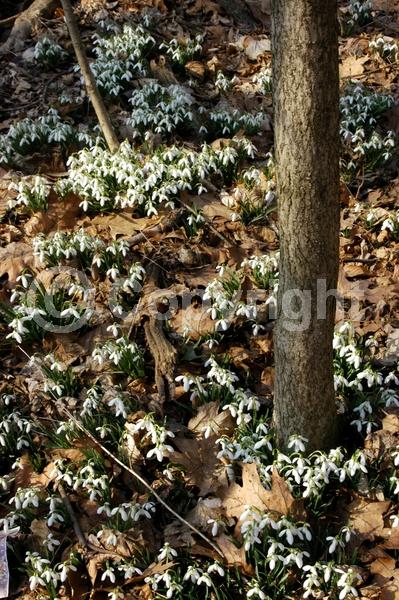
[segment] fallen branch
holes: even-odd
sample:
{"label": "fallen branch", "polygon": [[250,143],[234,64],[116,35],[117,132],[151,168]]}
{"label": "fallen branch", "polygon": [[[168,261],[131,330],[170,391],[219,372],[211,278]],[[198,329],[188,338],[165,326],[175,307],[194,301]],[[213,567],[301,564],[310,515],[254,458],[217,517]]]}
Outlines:
{"label": "fallen branch", "polygon": [[119,147],[119,142],[102,98],[98,90],[93,73],[90,68],[86,54],[82,43],[74,13],[71,5],[70,0],[61,0],[67,26],[84,81],[87,93],[95,111],[100,126],[111,152],[116,152]]}
{"label": "fallen branch", "polygon": [[199,530],[178,514],[172,507],[168,505],[143,477],[138,474],[135,470],[129,467],[108,450],[101,442],[92,435],[69,410],[62,406],[62,409],[68,418],[94,443],[110,458],[117,464],[128,472],[146,488],[162,506],[178,520],[186,526],[202,539],[217,552],[217,554],[224,558],[224,555],[217,545],[213,542]]}
{"label": "fallen branch", "polygon": [[145,241],[154,236],[168,232],[174,229],[175,225],[177,225],[182,215],[181,209],[176,211],[172,212],[161,222],[154,226],[153,226],[126,239],[127,243],[131,246],[134,246]]}
{"label": "fallen branch", "polygon": [[176,350],[166,337],[162,326],[162,322],[157,318],[158,314],[157,307],[157,295],[163,291],[158,288],[159,267],[153,264],[148,271],[147,276],[147,282],[144,286],[141,300],[129,330],[129,338],[133,329],[143,323],[144,330],[148,347],[154,359],[155,369],[155,380],[157,387],[159,399],[159,407],[161,408],[166,401],[174,400],[175,394],[174,374],[176,359]]}
{"label": "fallen branch", "polygon": [[12,24],[22,13],[18,13],[16,14],[11,16],[4,19],[0,20],[0,28],[6,28]]}
{"label": "fallen branch", "polygon": [[68,496],[65,491],[61,483],[58,483],[57,488],[60,496],[69,515],[72,522],[73,528],[80,545],[84,548],[88,545],[85,537],[83,533]]}
{"label": "fallen branch", "polygon": [[176,350],[165,336],[161,322],[154,315],[150,315],[144,325],[144,330],[148,346],[151,353],[154,358],[155,368],[155,380],[158,392],[160,407],[167,401],[174,400],[175,394],[174,374],[176,361]]}
{"label": "fallen branch", "polygon": [[[23,47],[25,41],[30,34],[33,28],[40,18],[54,10],[58,4],[57,0],[34,0],[32,4],[15,18],[15,22],[8,38],[5,43],[1,46],[0,51],[1,54],[20,51]],[[2,23],[3,26],[10,24],[15,17],[10,17],[9,19],[5,19]]]}

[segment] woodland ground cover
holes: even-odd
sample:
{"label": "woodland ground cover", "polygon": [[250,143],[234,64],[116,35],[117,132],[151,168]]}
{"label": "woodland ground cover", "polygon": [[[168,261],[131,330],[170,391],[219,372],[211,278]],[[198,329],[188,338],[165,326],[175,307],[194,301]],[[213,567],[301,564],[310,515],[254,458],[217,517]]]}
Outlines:
{"label": "woodland ground cover", "polygon": [[1,355],[4,367],[0,385],[0,524],[7,538],[12,595],[29,598],[190,598],[194,599],[373,598],[392,600],[398,596],[399,504],[398,242],[399,228],[397,176],[397,99],[399,8],[381,0],[341,3],[341,163],[340,310],[334,340],[335,383],[342,434],[340,447],[306,454],[306,439],[294,435],[285,453],[276,446],[271,420],[274,371],[272,333],[279,264],[279,240],[273,160],[271,59],[267,10],[262,26],[249,35],[212,1],[84,3],[75,6],[95,76],[122,144],[114,155],[107,149],[88,102],[60,8],[39,25],[19,52],[1,57],[4,67],[0,144],[0,203]]}

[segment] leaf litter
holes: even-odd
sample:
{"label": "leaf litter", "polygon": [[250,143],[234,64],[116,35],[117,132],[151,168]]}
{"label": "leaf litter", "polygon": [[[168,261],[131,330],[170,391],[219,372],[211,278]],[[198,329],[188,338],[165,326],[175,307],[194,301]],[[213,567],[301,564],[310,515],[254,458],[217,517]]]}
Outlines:
{"label": "leaf litter", "polygon": [[[371,169],[355,154],[360,170],[343,176],[341,195],[341,258],[340,291],[343,303],[357,301],[349,320],[337,312],[338,352],[336,360],[337,394],[347,413],[342,454],[305,456],[300,440],[292,440],[291,454],[285,457],[275,446],[269,418],[274,377],[272,334],[273,272],[261,258],[279,250],[273,175],[271,122],[269,2],[229,14],[216,2],[181,0],[172,8],[164,2],[79,2],[75,6],[91,61],[99,60],[96,46],[124,30],[123,44],[138,43],[125,25],[142,28],[150,38],[141,70],[118,79],[119,57],[113,54],[115,72],[105,100],[113,120],[145,162],[172,144],[197,154],[205,144],[226,156],[247,137],[254,147],[228,170],[224,164],[175,193],[176,212],[162,204],[149,214],[137,206],[85,212],[80,193],[60,193],[69,169],[68,157],[85,145],[76,132],[91,133],[97,125],[83,92],[60,7],[38,25],[15,54],[4,53],[4,101],[0,110],[1,190],[0,204],[2,337],[0,349],[6,368],[1,382],[2,528],[19,528],[8,542],[12,597],[162,598],[166,597],[215,598],[358,597],[391,600],[398,597],[399,495],[399,446],[397,346],[399,217],[397,207],[396,155]],[[375,54],[370,43],[382,36],[386,47],[397,44],[397,12],[390,3],[375,2],[368,22],[340,41],[342,90],[355,78],[356,84],[396,97],[397,62]],[[181,85],[175,94],[191,94],[189,123],[169,123],[169,130],[148,131],[142,145],[126,123],[131,92],[142,88],[150,78],[164,86]],[[27,148],[10,138],[10,127],[28,117],[31,132],[50,107],[58,111],[62,123],[58,142],[42,138]],[[10,209],[8,203],[18,197],[8,184],[32,173],[45,177],[51,186],[47,209],[31,210],[28,204]],[[56,297],[50,328],[43,335],[27,326],[27,316]],[[51,267],[33,252],[36,237],[45,236],[57,258]],[[378,125],[378,134],[398,128],[394,105]],[[38,276],[44,289],[25,294],[25,281]],[[48,61],[57,54],[56,43],[69,55],[48,70]],[[52,55],[40,55],[37,44],[49,35]],[[356,3],[339,3],[344,26]],[[162,315],[162,326],[154,331],[151,309]],[[147,273],[143,290],[139,273],[130,266],[141,265]],[[94,289],[94,309],[86,307],[87,290]],[[75,246],[60,235],[81,232]],[[171,347],[176,357],[166,367],[162,362]],[[75,329],[72,321],[88,310],[83,323]],[[242,294],[254,293],[256,311]],[[112,199],[120,192],[113,182],[109,190]],[[174,518],[157,497],[183,518]],[[262,124],[254,121],[257,112],[263,112]]]}

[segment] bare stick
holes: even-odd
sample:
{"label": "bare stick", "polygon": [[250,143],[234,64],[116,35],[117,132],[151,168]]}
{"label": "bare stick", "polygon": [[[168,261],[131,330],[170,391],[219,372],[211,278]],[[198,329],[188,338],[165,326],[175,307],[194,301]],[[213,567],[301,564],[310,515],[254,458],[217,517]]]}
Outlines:
{"label": "bare stick", "polygon": [[0,55],[9,52],[16,52],[22,50],[26,39],[28,38],[33,28],[40,18],[49,13],[57,6],[57,0],[34,0],[28,8],[22,12],[12,17],[5,19],[0,22],[0,27],[4,27],[15,21],[13,27],[7,40],[0,48]]}
{"label": "bare stick", "polygon": [[195,527],[178,514],[172,507],[167,504],[155,490],[153,490],[149,483],[134,470],[121,461],[97,440],[68,409],[62,406],[62,409],[71,421],[93,442],[107,455],[117,464],[128,472],[144,486],[156,499],[161,505],[177,519],[205,541],[209,545],[221,556],[224,557],[224,555],[217,545]]}
{"label": "bare stick", "polygon": [[61,483],[58,483],[57,488],[60,496],[71,519],[73,526],[74,531],[79,542],[82,547],[87,547],[87,542],[85,537],[83,533],[70,501]]}
{"label": "bare stick", "polygon": [[66,22],[74,49],[84,80],[87,92],[96,114],[100,126],[111,152],[116,152],[119,147],[119,142],[102,98],[99,92],[82,43],[74,13],[71,5],[70,0],[61,0]]}

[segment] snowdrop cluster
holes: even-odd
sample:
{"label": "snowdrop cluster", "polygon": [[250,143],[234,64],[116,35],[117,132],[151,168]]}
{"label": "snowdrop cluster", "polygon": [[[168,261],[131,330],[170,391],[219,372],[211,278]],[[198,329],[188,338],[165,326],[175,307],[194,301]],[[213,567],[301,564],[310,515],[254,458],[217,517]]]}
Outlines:
{"label": "snowdrop cluster", "polygon": [[201,209],[192,208],[194,209],[186,212],[183,223],[187,234],[190,237],[197,235],[200,230],[204,227],[206,221]]}
{"label": "snowdrop cluster", "polygon": [[[252,418],[252,413],[256,412],[260,405],[258,398],[249,391],[235,385],[238,381],[237,375],[227,368],[222,366],[212,357],[205,362],[205,367],[209,367],[206,378],[200,377],[191,377],[187,375],[181,375],[176,378],[176,382],[183,384],[184,390],[191,393],[190,399],[192,401],[197,398],[204,402],[211,402],[218,401],[224,410],[228,410],[239,426],[244,423],[248,423]],[[213,429],[208,426],[204,431],[204,436],[208,438]]]}
{"label": "snowdrop cluster", "polygon": [[47,290],[41,281],[32,281],[30,275],[26,273],[17,278],[22,284],[15,288],[10,298],[12,305],[2,309],[11,332],[5,337],[21,344],[23,340],[30,341],[42,339],[47,331],[73,331],[78,327],[89,322],[93,312],[88,302],[93,289],[86,288],[72,275],[67,275],[60,281],[54,280]]}
{"label": "snowdrop cluster", "polygon": [[17,191],[16,197],[9,200],[8,205],[10,209],[21,206],[23,206],[34,212],[48,209],[48,199],[51,187],[49,181],[44,177],[37,175],[23,177],[18,183],[12,182],[9,187],[9,189]]}
{"label": "snowdrop cluster", "polygon": [[279,254],[270,255],[253,256],[249,259],[245,259],[238,270],[232,270],[222,265],[217,267],[219,277],[211,281],[205,289],[203,300],[212,304],[208,309],[212,320],[216,320],[215,327],[216,331],[226,331],[235,318],[243,318],[252,323],[253,334],[257,336],[262,327],[257,321],[258,312],[257,305],[253,302],[248,303],[241,299],[242,292],[241,285],[246,274],[250,274],[259,288],[273,291],[265,300],[265,304],[274,304],[278,286],[278,266]]}
{"label": "snowdrop cluster", "polygon": [[102,261],[101,256],[106,248],[106,244],[99,238],[90,235],[85,232],[82,227],[78,231],[68,232],[62,232],[58,231],[49,236],[42,234],[34,238],[32,242],[34,254],[39,257],[41,262],[47,266],[55,266],[78,257],[82,266],[89,267],[92,265],[94,256],[96,256],[96,265],[98,262],[97,256],[100,256],[100,265]]}
{"label": "snowdrop cluster", "polygon": [[133,150],[128,142],[122,143],[118,151],[113,153],[99,146],[82,151],[68,159],[69,177],[59,183],[60,192],[72,191],[82,198],[81,206],[84,211],[102,212],[127,207],[136,209],[149,216],[158,214],[157,206],[165,205],[173,208],[181,190],[188,190],[198,194],[206,191],[203,180],[215,174],[228,175],[235,171],[241,157],[253,156],[254,148],[250,141],[244,138],[234,138],[231,145],[216,151],[204,144],[199,152],[173,146],[161,150],[151,156],[145,156]]}
{"label": "snowdrop cluster", "polygon": [[222,447],[218,454],[218,458],[229,462],[230,463],[234,462],[251,463],[255,462],[261,467],[262,464],[268,464],[272,461],[270,453],[273,451],[272,440],[272,435],[269,427],[265,422],[260,422],[255,429],[241,425],[233,438],[224,436],[216,441]]}
{"label": "snowdrop cluster", "polygon": [[[110,480],[108,476],[104,471],[104,466],[93,459],[89,459],[84,465],[79,468],[73,479],[73,484],[71,487],[75,490],[81,489],[87,493],[90,500],[93,501],[107,501],[110,496]],[[61,475],[60,480],[64,479]]]}
{"label": "snowdrop cluster", "polygon": [[371,92],[363,85],[350,85],[340,100],[341,121],[340,132],[344,148],[344,155],[341,161],[343,167],[348,174],[355,174],[358,169],[362,167],[368,170],[372,170],[390,159],[392,155],[392,151],[395,146],[395,140],[394,133],[390,131],[384,136],[375,129],[379,118],[386,110],[392,106],[394,101],[392,96]]}
{"label": "snowdrop cluster", "polygon": [[355,452],[349,459],[345,459],[344,449],[338,447],[327,452],[317,451],[306,457],[300,452],[295,452],[289,455],[278,452],[274,463],[280,472],[290,484],[293,490],[303,498],[316,501],[322,496],[324,490],[332,481],[341,482],[354,480],[362,473],[367,473],[366,457],[360,450]]}
{"label": "snowdrop cluster", "polygon": [[108,340],[100,346],[96,347],[93,351],[92,356],[95,361],[101,366],[107,361],[113,363],[116,369],[135,379],[140,378],[144,376],[144,363],[143,352],[135,342],[131,341],[125,336],[121,336],[114,340]]}
{"label": "snowdrop cluster", "polygon": [[59,398],[66,396],[74,396],[77,389],[77,383],[72,369],[56,358],[56,357],[52,352],[42,357],[36,355],[32,357],[31,361],[37,364],[41,369],[44,376],[43,389],[44,392],[50,392],[54,397]]}
{"label": "snowdrop cluster", "polygon": [[156,420],[153,413],[147,413],[145,416],[134,423],[133,431],[138,434],[145,432],[141,439],[141,445],[144,446],[151,445],[152,447],[146,452],[146,457],[150,459],[155,457],[160,462],[162,462],[164,458],[174,452],[173,447],[168,444],[168,438],[173,438],[175,437],[173,432],[166,429],[165,425],[160,425]]}
{"label": "snowdrop cluster", "polygon": [[42,36],[38,41],[35,46],[34,51],[34,57],[37,62],[48,68],[57,66],[61,62],[65,60],[68,56],[68,54],[56,41],[52,39],[47,36]]}
{"label": "snowdrop cluster", "polygon": [[252,78],[252,82],[256,87],[257,92],[264,95],[272,93],[272,69],[270,65],[261,68]]}
{"label": "snowdrop cluster", "polygon": [[[117,529],[127,529],[134,523],[138,521],[142,518],[151,519],[156,509],[154,502],[145,502],[142,504],[138,502],[133,501],[129,502],[126,502],[114,507],[111,507],[108,502],[99,507],[97,511],[98,514],[105,514],[110,520],[118,525]],[[97,535],[100,538],[103,532],[101,530]]]}
{"label": "snowdrop cluster", "polygon": [[239,79],[235,76],[233,78],[229,79],[222,71],[218,71],[216,75],[215,83],[215,87],[220,91],[223,92],[227,92],[231,91],[236,84],[239,83]]}
{"label": "snowdrop cluster", "polygon": [[163,86],[155,80],[149,80],[139,89],[132,93],[129,102],[133,108],[131,114],[126,120],[126,124],[133,128],[133,136],[143,139],[148,139],[152,132],[166,137],[180,127],[190,125],[193,118],[193,114],[190,108],[194,101],[192,95],[183,87],[179,85],[171,85],[167,87]]}
{"label": "snowdrop cluster", "polygon": [[29,577],[29,586],[31,591],[40,590],[45,590],[48,596],[51,600],[55,600],[57,596],[57,588],[67,580],[68,573],[71,571],[77,571],[78,560],[72,552],[68,559],[53,566],[50,560],[39,555],[39,552],[33,552],[27,551],[25,559],[25,567]]}
{"label": "snowdrop cluster", "polygon": [[94,50],[96,58],[90,65],[100,91],[106,95],[117,98],[134,77],[147,75],[147,64],[146,57],[148,53],[155,45],[155,39],[141,26],[134,26],[124,23],[121,30],[106,37],[97,35],[94,40],[95,45]]}
{"label": "snowdrop cluster", "polygon": [[20,164],[25,156],[34,152],[43,150],[44,147],[58,144],[66,146],[73,142],[77,142],[87,146],[93,144],[93,137],[84,131],[78,131],[69,123],[62,121],[58,113],[55,109],[49,109],[47,114],[36,119],[28,118],[18,121],[10,127],[7,133],[0,136],[0,163],[16,164]]}
{"label": "snowdrop cluster", "polygon": [[206,133],[210,132],[215,136],[220,136],[229,137],[235,134],[240,130],[242,130],[248,135],[253,135],[259,131],[261,127],[264,118],[261,112],[254,114],[248,112],[243,114],[239,110],[235,109],[231,111],[219,109],[221,110],[210,111],[206,113],[208,120],[207,125],[200,128],[200,132]]}
{"label": "snowdrop cluster", "polygon": [[[104,273],[113,280],[117,279],[125,270],[125,259],[129,250],[129,243],[123,239],[114,240],[107,245],[101,238],[89,235],[82,228],[77,231],[71,232],[56,232],[51,236],[40,235],[33,239],[34,254],[39,257],[41,262],[47,266],[56,266],[72,260],[78,260],[81,266],[86,269],[95,266],[100,272]],[[134,281],[142,281],[144,270],[139,263],[133,263],[128,270],[126,282],[123,283],[125,287],[134,286]]]}
{"label": "snowdrop cluster", "polygon": [[266,535],[268,569],[273,570],[281,561],[282,565],[296,564],[298,568],[303,568],[303,559],[310,556],[309,553],[299,548],[291,548],[295,543],[296,539],[299,542],[310,542],[312,538],[310,527],[307,523],[298,522],[294,522],[285,517],[278,520],[273,519],[269,513],[264,513],[256,507],[247,506],[239,518],[240,528],[244,541],[245,550],[248,551],[256,544],[262,544]]}
{"label": "snowdrop cluster", "polygon": [[279,261],[280,257],[279,252],[269,254],[265,255],[253,256],[243,261],[242,267],[249,267],[251,274],[255,281],[258,287],[267,290],[272,288],[275,292],[275,287],[278,286],[279,271]]}
{"label": "snowdrop cluster", "polygon": [[399,211],[392,212],[383,220],[378,218],[375,210],[371,209],[368,213],[366,217],[366,222],[368,226],[374,230],[387,231],[392,238],[396,241],[399,239]]}
{"label": "snowdrop cluster", "polygon": [[399,56],[399,48],[397,43],[393,39],[389,38],[388,39],[383,36],[379,36],[373,40],[369,43],[369,48],[373,55],[379,56],[381,58],[385,61],[391,63],[397,61]]}
{"label": "snowdrop cluster", "polygon": [[345,20],[344,28],[347,34],[351,33],[355,29],[358,27],[361,27],[369,23],[371,19],[372,0],[349,0],[347,16]]}
{"label": "snowdrop cluster", "polygon": [[0,421],[0,454],[3,458],[13,456],[17,453],[31,446],[31,436],[32,422],[22,415],[19,411],[14,409],[4,400],[4,394],[1,399],[2,401]]}
{"label": "snowdrop cluster", "polygon": [[[225,576],[225,571],[219,563],[215,562],[202,568],[197,564],[190,564],[183,575],[171,569],[145,578],[145,582],[151,587],[152,591],[159,594],[162,593],[162,597],[171,598],[182,595],[183,593],[191,595],[189,590],[193,590],[193,594],[198,594],[198,587],[205,586],[205,589],[211,588],[216,590],[216,586],[213,578],[216,577],[220,578]],[[203,593],[207,595],[204,589]]]}
{"label": "snowdrop cluster", "polygon": [[375,345],[373,338],[363,339],[357,335],[352,323],[346,322],[338,328],[334,336],[333,345],[335,353],[334,365],[335,369],[334,381],[336,389],[343,399],[350,398],[352,405],[352,410],[355,417],[351,423],[360,433],[369,433],[377,426],[376,411],[380,405],[386,408],[399,405],[399,396],[395,390],[399,384],[399,368],[393,369],[386,374],[375,369],[370,362],[370,351]]}
{"label": "snowdrop cluster", "polygon": [[193,38],[183,38],[179,39],[173,38],[167,42],[162,42],[159,47],[160,50],[165,50],[167,55],[175,65],[183,66],[190,60],[201,53],[204,36],[200,35],[197,35]]}

